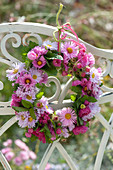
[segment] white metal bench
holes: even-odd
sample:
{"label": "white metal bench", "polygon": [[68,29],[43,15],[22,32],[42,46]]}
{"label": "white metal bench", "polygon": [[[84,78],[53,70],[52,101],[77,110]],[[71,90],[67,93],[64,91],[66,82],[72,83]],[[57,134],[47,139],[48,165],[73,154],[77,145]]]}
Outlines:
{"label": "white metal bench", "polygon": [[[12,42],[12,46],[17,49],[21,44],[22,42],[25,46],[26,45],[26,41],[28,37],[33,36],[38,40],[40,46],[42,42],[40,35],[46,35],[52,37],[53,33],[56,29],[55,27],[47,25],[35,23],[20,23],[14,22],[16,23],[8,23],[0,24],[0,34],[4,35],[1,41],[1,46],[0,44],[1,51],[3,55],[5,58],[0,57],[0,62],[1,62],[10,66],[15,62],[19,62],[18,61],[15,57],[16,56],[11,56],[8,52],[6,48],[6,44],[8,39],[12,38],[16,40],[16,43]],[[113,142],[113,113],[111,116],[109,122],[100,114],[95,114],[96,117],[106,129],[104,132],[98,151],[94,167],[94,170],[100,170],[106,145],[110,137]],[[62,91],[61,86],[57,78],[51,77],[49,77],[48,84],[53,81],[55,83],[56,87],[56,93],[52,97],[48,99],[49,103],[51,103],[55,101],[57,101],[57,103],[51,105],[54,109],[58,109],[63,107],[65,106],[69,106],[72,104],[67,101],[64,101],[65,96],[67,92],[71,85],[72,80],[70,79],[66,84]],[[107,76],[109,74],[113,79],[113,50],[109,50],[101,49],[95,47],[79,39],[79,41],[85,44],[87,48],[87,51],[89,51],[94,55],[99,56],[101,59],[106,61],[106,69],[103,73],[103,77]],[[66,151],[63,147],[58,140],[58,141],[53,142],[55,143],[49,145],[44,155],[40,164],[39,170],[44,170],[47,163],[51,155],[55,148],[57,148],[67,162],[69,166],[72,170],[77,170],[76,166]],[[102,86],[103,90],[105,91],[98,102],[100,104],[109,102],[113,100],[113,88],[109,88],[105,86]],[[14,115],[14,110],[12,110],[10,106],[10,102],[0,102],[0,115]],[[15,116],[13,116],[10,120],[5,123],[0,129],[0,136],[17,121]],[[1,152],[0,153],[0,160],[5,170],[11,170],[11,168],[7,161]],[[76,40],[75,36],[69,33],[67,34],[72,38]],[[0,90],[4,89],[3,88],[3,84],[0,80]],[[24,33],[24,37],[20,37],[19,33]]]}

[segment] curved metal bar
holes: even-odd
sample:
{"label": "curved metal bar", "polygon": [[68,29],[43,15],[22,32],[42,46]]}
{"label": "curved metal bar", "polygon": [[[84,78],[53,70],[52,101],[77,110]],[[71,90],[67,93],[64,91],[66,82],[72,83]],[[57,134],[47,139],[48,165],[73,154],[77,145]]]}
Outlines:
{"label": "curved metal bar", "polygon": [[68,90],[72,85],[73,78],[69,79],[62,91],[59,98],[58,103],[59,104],[61,104],[63,101],[65,97]]}
{"label": "curved metal bar", "polygon": [[55,77],[51,76],[49,77],[48,78],[48,82],[46,84],[47,87],[50,87],[50,82],[54,82],[56,86],[56,91],[54,95],[52,97],[48,98],[48,102],[51,102],[57,100],[60,94],[61,90],[61,86],[59,80]]}
{"label": "curved metal bar", "polygon": [[106,146],[109,139],[113,124],[113,114],[112,114],[109,121],[109,129],[108,129],[105,131],[100,144],[97,155],[94,167],[94,170],[100,170],[102,162],[105,149]]}
{"label": "curved metal bar", "polygon": [[0,161],[5,170],[12,170],[8,162],[5,157],[0,150]]}
{"label": "curved metal bar", "polygon": [[[10,32],[14,31],[12,32],[26,32],[27,29],[27,33],[28,32],[43,34],[49,36],[53,36],[53,33],[56,29],[57,31],[57,28],[49,25],[41,24],[37,23],[23,22],[22,23],[18,22],[14,22],[10,23],[6,23],[0,24],[0,33]],[[87,51],[89,51],[94,55],[106,58],[106,59],[110,59],[113,60],[113,50],[100,49],[89,44],[80,39],[79,40],[80,43],[84,43],[86,45],[87,49]],[[76,37],[72,34],[67,32],[67,34],[69,37],[74,39],[75,41],[76,39]]]}
{"label": "curved metal bar", "polygon": [[110,72],[111,68],[111,64],[112,64],[110,60],[107,59],[107,60],[103,58],[100,58],[100,62],[103,63],[101,62],[106,61],[107,64],[106,69],[102,74],[103,77],[107,76]]}
{"label": "curved metal bar", "polygon": [[60,139],[58,139],[58,140],[53,142],[53,144],[50,144],[48,148],[47,149],[48,153],[47,151],[45,155],[44,153],[44,155],[39,166],[39,170],[45,170],[46,165],[50,158],[50,157],[52,154],[55,148],[57,143]]}
{"label": "curved metal bar", "polygon": [[0,136],[9,128],[17,121],[16,116],[13,117],[4,124],[0,129]]}
{"label": "curved metal bar", "polygon": [[60,143],[59,141],[56,145],[56,146],[58,150],[66,161],[71,169],[72,170],[77,170],[77,168],[69,155],[64,148]]}
{"label": "curved metal bar", "polygon": [[33,37],[34,37],[38,40],[39,44],[40,47],[42,44],[42,40],[40,36],[37,34],[31,33],[29,34],[25,34],[22,40],[23,41],[23,45],[28,45],[29,43],[29,41],[26,42],[26,40],[27,38],[32,36]]}
{"label": "curved metal bar", "polygon": [[12,46],[16,48],[20,46],[21,44],[21,38],[18,34],[14,33],[11,33],[6,35],[2,38],[1,43],[1,50],[2,54],[12,62],[21,62],[19,60],[10,55],[7,51],[6,47],[6,43],[9,38],[15,38],[17,42],[16,43],[12,42]]}

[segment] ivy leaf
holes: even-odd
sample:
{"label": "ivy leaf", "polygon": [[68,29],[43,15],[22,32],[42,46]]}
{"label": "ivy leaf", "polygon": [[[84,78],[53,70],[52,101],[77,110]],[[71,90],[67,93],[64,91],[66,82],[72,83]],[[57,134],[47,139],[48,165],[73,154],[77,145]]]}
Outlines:
{"label": "ivy leaf", "polygon": [[74,91],[76,93],[81,94],[82,92],[82,86],[78,85],[77,86],[73,86],[71,87],[72,91]]}
{"label": "ivy leaf", "polygon": [[28,111],[28,109],[23,107],[19,107],[13,106],[11,107],[17,112],[21,112]]}
{"label": "ivy leaf", "polygon": [[31,117],[36,120],[36,116],[33,108],[30,108],[29,111]]}
{"label": "ivy leaf", "polygon": [[51,75],[56,76],[57,75],[57,71],[56,67],[52,66],[48,67],[47,65],[44,67],[42,68],[48,73],[46,74],[53,76]]}
{"label": "ivy leaf", "polygon": [[33,104],[31,102],[24,100],[22,100],[22,104],[24,107],[30,109],[28,108],[33,107]]}
{"label": "ivy leaf", "polygon": [[89,98],[87,97],[89,96],[85,95],[81,98],[81,100],[84,104],[85,100],[87,100]]}
{"label": "ivy leaf", "polygon": [[41,92],[37,94],[36,93],[36,97],[38,100],[41,99],[44,93],[45,92]]}
{"label": "ivy leaf", "polygon": [[45,56],[48,60],[52,60],[50,59],[54,60],[52,59],[58,59],[63,60],[63,57],[62,56],[57,54],[50,51],[48,51]]}
{"label": "ivy leaf", "polygon": [[97,99],[91,96],[88,96],[87,101],[92,102],[92,103],[97,102]]}
{"label": "ivy leaf", "polygon": [[92,103],[97,101],[97,99],[91,96],[84,95],[81,99],[82,102],[86,102],[84,101],[86,100],[90,102],[92,102]]}

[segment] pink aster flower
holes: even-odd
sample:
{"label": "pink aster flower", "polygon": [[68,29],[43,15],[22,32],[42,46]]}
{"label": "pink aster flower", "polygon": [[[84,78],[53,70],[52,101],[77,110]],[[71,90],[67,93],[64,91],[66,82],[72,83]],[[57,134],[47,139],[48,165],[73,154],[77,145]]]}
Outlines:
{"label": "pink aster flower", "polygon": [[46,84],[48,80],[48,76],[47,73],[43,73],[42,76],[42,78],[39,83],[41,84],[42,83]]}
{"label": "pink aster flower", "polygon": [[82,65],[82,67],[86,67],[84,66],[88,65],[88,57],[86,53],[83,54],[79,53],[78,56],[77,56],[79,61]]}
{"label": "pink aster flower", "polygon": [[7,160],[7,161],[11,161],[14,156],[14,152],[10,152],[12,151],[8,152],[5,154],[5,156]]}
{"label": "pink aster flower", "polygon": [[92,67],[90,71],[90,80],[91,82],[99,84],[101,77],[102,73],[101,75],[95,67]]}
{"label": "pink aster flower", "polygon": [[37,158],[36,154],[32,151],[28,151],[29,157],[33,160],[35,160]]}
{"label": "pink aster flower", "polygon": [[42,55],[40,58],[39,56],[36,60],[35,59],[32,63],[35,68],[39,68],[39,69],[46,65],[46,61],[44,57]]}
{"label": "pink aster flower", "polygon": [[20,106],[20,102],[15,102],[17,101],[13,100],[11,102],[11,107],[14,106],[20,107],[18,106]]}
{"label": "pink aster flower", "polygon": [[33,102],[36,98],[35,96],[37,92],[38,94],[39,90],[37,87],[29,87],[31,88],[27,87],[26,88],[21,86],[22,87],[18,87],[18,89],[16,91],[16,95],[23,99],[24,100],[30,101],[32,104]]}
{"label": "pink aster flower", "polygon": [[32,50],[30,51],[29,51],[27,55],[30,60],[35,60],[37,58],[37,54]]}
{"label": "pink aster flower", "polygon": [[38,114],[44,114],[42,113],[47,112],[48,113],[49,111],[49,114],[53,113],[53,109],[50,107],[49,107],[47,98],[43,96],[42,97],[39,101],[38,101],[36,105],[38,107],[36,107]]}
{"label": "pink aster flower", "polygon": [[72,82],[72,86],[74,86],[81,85],[81,81],[77,80],[76,80]]}
{"label": "pink aster flower", "polygon": [[36,81],[32,78],[30,74],[25,74],[21,77],[19,77],[19,84],[25,87],[30,87],[35,85],[36,83]]}
{"label": "pink aster flower", "polygon": [[15,143],[20,149],[28,151],[29,149],[27,145],[19,139],[17,139],[16,138]]}
{"label": "pink aster flower", "polygon": [[7,147],[8,148],[4,148],[0,151],[4,154],[5,154],[11,151],[11,148]]}
{"label": "pink aster flower", "polygon": [[59,59],[54,59],[53,61],[53,65],[56,67],[60,67],[61,65],[61,60]]}
{"label": "pink aster flower", "polygon": [[69,133],[67,129],[68,128],[63,128],[62,131],[62,133],[58,135],[62,137],[63,135],[64,138],[68,138],[69,137]]}
{"label": "pink aster flower", "polygon": [[97,103],[98,102],[94,103],[91,103],[90,101],[89,105],[88,105],[91,111],[90,112],[88,115],[85,115],[81,118],[85,121],[89,120],[94,117],[95,114],[100,112],[100,108],[101,109]]}
{"label": "pink aster flower", "polygon": [[12,144],[12,140],[10,139],[6,140],[8,141],[3,142],[3,145],[6,147]]}
{"label": "pink aster flower", "polygon": [[29,158],[28,152],[26,151],[20,151],[19,158],[20,156],[22,160],[28,160]]}
{"label": "pink aster flower", "polygon": [[12,65],[13,67],[13,69],[11,70],[6,70],[7,75],[5,76],[8,77],[9,80],[11,81],[15,81],[15,78],[19,76],[19,73],[23,71],[25,66],[25,64],[23,63],[16,63]]}
{"label": "pink aster flower", "polygon": [[52,42],[48,40],[43,42],[43,46],[47,48],[48,49],[53,50],[57,50],[58,48],[58,43],[56,42]]}
{"label": "pink aster flower", "polygon": [[88,64],[91,68],[95,63],[95,59],[94,56],[90,53],[87,54],[88,58]]}
{"label": "pink aster flower", "polygon": [[17,156],[19,157],[15,157],[13,161],[14,161],[14,163],[18,166],[20,166],[23,162],[21,158],[22,157]]}
{"label": "pink aster flower", "polygon": [[36,93],[38,93],[39,89],[38,90],[35,86],[34,88],[31,88],[25,91],[24,92],[22,98],[24,100],[26,100],[32,103],[33,103],[36,98]]}
{"label": "pink aster flower", "polygon": [[76,118],[75,111],[74,111],[70,108],[64,108],[61,110],[57,110],[56,113],[58,115],[59,119],[61,122],[63,127],[68,126],[70,126],[74,124],[75,122],[76,124]]}
{"label": "pink aster flower", "polygon": [[87,132],[88,128],[89,127],[87,127],[83,125],[84,126],[76,126],[73,130],[74,135],[79,135],[80,133],[83,134]]}
{"label": "pink aster flower", "polygon": [[42,76],[43,72],[42,70],[37,70],[37,69],[33,67],[34,68],[32,68],[29,70],[33,79],[36,80],[37,84],[38,83],[42,80]]}
{"label": "pink aster flower", "polygon": [[25,127],[32,128],[35,126],[36,120],[33,119],[30,115],[28,111],[24,112],[19,112],[16,117],[17,119],[18,121],[19,119],[18,125],[23,128]]}
{"label": "pink aster flower", "polygon": [[47,50],[43,47],[37,46],[32,49],[36,54],[38,59],[41,55],[44,55],[49,51]]}
{"label": "pink aster flower", "polygon": [[69,42],[62,43],[61,46],[61,52],[69,58],[67,59],[75,58],[77,56],[78,52],[78,46],[77,48],[76,44],[73,43],[68,41]]}
{"label": "pink aster flower", "polygon": [[23,99],[15,94],[12,94],[12,98],[15,102],[19,102]]}

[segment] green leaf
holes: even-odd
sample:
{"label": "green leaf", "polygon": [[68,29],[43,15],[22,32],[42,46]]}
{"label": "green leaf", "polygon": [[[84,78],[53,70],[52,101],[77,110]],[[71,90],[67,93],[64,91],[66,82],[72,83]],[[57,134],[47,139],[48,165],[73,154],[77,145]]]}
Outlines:
{"label": "green leaf", "polygon": [[51,134],[49,129],[47,125],[44,126],[45,132],[45,133],[50,139],[52,135]]}
{"label": "green leaf", "polygon": [[58,59],[63,60],[63,57],[62,56],[52,52],[53,51],[48,51],[46,55],[44,56],[49,60],[53,59],[51,60],[55,59]]}
{"label": "green leaf", "polygon": [[44,67],[42,68],[48,73],[46,74],[53,76],[51,75],[56,76],[57,75],[57,71],[56,67],[53,66],[49,67],[47,65]]}
{"label": "green leaf", "polygon": [[86,102],[84,101],[86,100],[90,102],[92,102],[92,103],[97,101],[98,100],[91,96],[84,95],[81,99],[82,102]]}
{"label": "green leaf", "polygon": [[97,99],[91,96],[88,96],[87,101],[91,102],[94,103],[92,102],[97,102]]}
{"label": "green leaf", "polygon": [[37,140],[37,136],[33,135],[32,135],[30,139],[32,143],[33,142]]}
{"label": "green leaf", "polygon": [[89,98],[87,97],[89,96],[85,95],[81,98],[81,100],[84,104],[85,100],[87,100]]}
{"label": "green leaf", "polygon": [[56,129],[56,125],[54,121],[51,119],[52,124],[55,129]]}
{"label": "green leaf", "polygon": [[37,94],[36,93],[36,97],[38,100],[41,99],[44,93],[45,92],[41,92]]}
{"label": "green leaf", "polygon": [[19,83],[14,83],[14,87],[13,88],[15,92],[19,86]]}
{"label": "green leaf", "polygon": [[33,108],[30,108],[29,111],[31,117],[36,120],[36,116]]}
{"label": "green leaf", "polygon": [[25,108],[29,108],[34,106],[33,105],[31,102],[24,100],[22,100],[22,104]]}
{"label": "green leaf", "polygon": [[13,106],[11,107],[17,112],[21,112],[28,111],[28,109],[23,107],[19,107]]}
{"label": "green leaf", "polygon": [[78,85],[79,86],[73,86],[71,87],[72,91],[73,91],[80,94],[82,93],[82,86]]}

